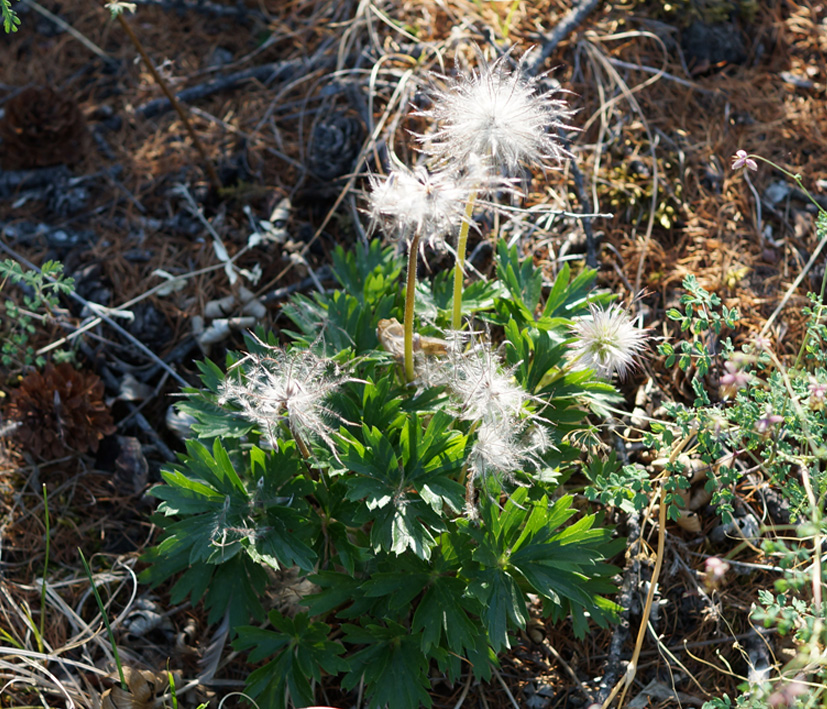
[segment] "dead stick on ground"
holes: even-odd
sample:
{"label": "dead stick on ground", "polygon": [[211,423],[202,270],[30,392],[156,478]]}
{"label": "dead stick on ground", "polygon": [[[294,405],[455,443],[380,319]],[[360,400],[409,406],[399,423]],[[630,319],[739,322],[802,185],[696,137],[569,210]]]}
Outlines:
{"label": "dead stick on ground", "polygon": [[115,60],[101,48],[73,27],[67,22],[44,7],[34,0],[24,0],[24,3],[65,31],[99,57],[109,64],[115,63]]}
{"label": "dead stick on ground", "polygon": [[211,182],[216,190],[221,190],[222,184],[213,164],[207,155],[205,150],[186,113],[166,83],[157,71],[139,39],[120,12],[116,17],[145,63],[153,78],[178,114],[202,159]]}
{"label": "dead stick on ground", "polygon": [[[633,682],[636,675],[639,658],[644,638],[646,634],[655,593],[664,558],[667,515],[666,492],[666,483],[669,477],[669,465],[660,484],[660,492],[658,526],[658,538],[655,564],[650,581],[646,600],[639,627],[633,654],[623,678],[617,683],[608,697],[603,703],[601,709],[608,709],[618,692],[623,689],[617,704],[618,709],[622,708],[627,690]],[[673,464],[690,440],[692,436],[687,436],[680,440],[670,454],[669,463]]]}
{"label": "dead stick on ground", "polygon": [[[583,228],[586,238],[586,263],[589,268],[598,269],[597,253],[594,234],[592,226],[592,217],[587,213],[594,211],[587,195],[582,173],[578,168],[576,160],[572,159],[569,163],[575,186],[575,192],[580,203],[583,214],[577,216]],[[558,136],[562,142],[565,149],[570,151],[570,143],[562,130],[558,128]]]}
{"label": "dead stick on ground", "polygon": [[616,602],[622,607],[618,624],[613,632],[603,674],[598,691],[598,702],[602,703],[606,700],[621,674],[621,656],[623,647],[630,634],[630,628],[629,615],[635,589],[637,588],[640,571],[639,551],[640,547],[640,516],[638,512],[633,512],[628,519],[629,534],[628,539],[629,554],[620,589]]}
{"label": "dead stick on ground", "polygon": [[530,69],[534,75],[540,74],[540,68],[544,62],[556,49],[560,42],[576,29],[586,18],[592,12],[599,6],[601,0],[583,0],[580,4],[570,10],[551,32],[541,36],[541,53]]}
{"label": "dead stick on ground", "polygon": [[[243,82],[253,80],[265,83],[281,80],[297,73],[302,68],[307,68],[307,64],[299,61],[289,60],[270,63],[246,69],[213,79],[213,80],[184,89],[174,96],[180,102],[189,102],[207,97],[217,92],[229,90],[234,88]],[[172,104],[168,98],[159,98],[148,102],[136,108],[134,112],[147,118],[161,115],[171,108]]]}

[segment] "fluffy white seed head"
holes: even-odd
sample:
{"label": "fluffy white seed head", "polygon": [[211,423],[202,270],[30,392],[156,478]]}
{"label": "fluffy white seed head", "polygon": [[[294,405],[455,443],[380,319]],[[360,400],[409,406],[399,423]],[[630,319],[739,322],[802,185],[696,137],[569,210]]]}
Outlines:
{"label": "fluffy white seed head", "polygon": [[504,64],[507,55],[490,64],[480,58],[479,68],[470,75],[447,81],[447,87],[432,91],[433,107],[419,114],[434,120],[438,127],[433,135],[416,137],[423,143],[423,149],[437,164],[450,166],[454,169],[464,170],[479,160],[491,171],[514,175],[525,165],[548,167],[550,162],[562,162],[568,155],[556,134],[557,128],[565,128],[571,113],[565,101],[559,98],[556,92],[540,92],[537,77],[525,78],[519,70],[509,71]]}
{"label": "fluffy white seed head", "polygon": [[576,320],[572,328],[573,333],[577,339],[569,355],[574,366],[580,369],[593,369],[599,376],[610,379],[615,372],[623,379],[630,370],[637,366],[637,360],[647,348],[648,329],[637,327],[625,309],[616,304],[612,304],[605,308],[591,304],[590,314]]}
{"label": "fluffy white seed head", "polygon": [[285,352],[279,348],[272,348],[264,355],[250,353],[234,366],[243,370],[243,375],[240,379],[231,371],[221,386],[219,403],[233,403],[239,407],[243,416],[261,427],[273,445],[280,437],[280,426],[286,422],[293,433],[305,440],[310,436],[317,436],[333,447],[331,421],[337,417],[326,405],[327,398],[345,382],[351,379],[328,360],[320,357],[307,350]]}
{"label": "fluffy white seed head", "polygon": [[389,235],[402,240],[408,240],[417,232],[433,245],[438,245],[445,236],[456,231],[465,217],[464,207],[471,193],[471,189],[466,180],[443,171],[429,172],[422,166],[411,170],[400,164],[386,176],[370,175],[371,192],[369,196],[369,209],[372,227],[380,223]]}
{"label": "fluffy white seed head", "polygon": [[524,405],[531,397],[516,381],[513,376],[513,368],[504,368],[498,356],[487,343],[477,343],[465,351],[461,351],[461,345],[459,339],[454,339],[443,369],[445,379],[450,392],[459,407],[459,417],[464,420],[479,421],[517,417],[523,413]]}
{"label": "fluffy white seed head", "polygon": [[483,422],[476,431],[476,439],[471,449],[468,461],[473,478],[489,475],[501,475],[513,481],[513,474],[527,468],[536,467],[542,464],[540,456],[552,447],[548,436],[542,426],[530,426],[530,420],[514,417],[495,417]]}

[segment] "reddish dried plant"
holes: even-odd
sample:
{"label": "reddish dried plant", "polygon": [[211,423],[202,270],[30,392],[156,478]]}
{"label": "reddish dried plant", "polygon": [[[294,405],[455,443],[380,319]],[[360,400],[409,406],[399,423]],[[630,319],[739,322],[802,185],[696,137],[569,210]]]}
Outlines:
{"label": "reddish dried plant", "polygon": [[2,162],[4,168],[14,170],[35,168],[61,164],[71,164],[79,161],[83,155],[86,135],[86,122],[77,104],[71,97],[59,94],[50,88],[29,87],[9,100],[5,106],[5,114],[0,122],[0,137],[2,141]]}
{"label": "reddish dried plant", "polygon": [[49,459],[59,457],[69,452],[84,453],[88,451],[96,452],[101,438],[116,431],[110,411],[103,400],[104,385],[95,373],[79,371],[67,362],[56,365],[48,364],[43,370],[30,373],[22,381],[19,387],[11,392],[7,418],[20,423],[14,434],[25,452],[29,452],[39,458]]}

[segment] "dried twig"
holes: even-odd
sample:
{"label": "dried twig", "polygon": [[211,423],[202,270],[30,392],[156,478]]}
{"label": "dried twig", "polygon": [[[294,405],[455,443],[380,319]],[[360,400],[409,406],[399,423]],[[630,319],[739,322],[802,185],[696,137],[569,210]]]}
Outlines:
{"label": "dried twig", "polygon": [[115,63],[116,60],[108,54],[101,48],[73,27],[67,22],[44,7],[34,0],[23,0],[23,4],[30,6],[34,10],[54,23],[73,37],[96,55],[108,63]]}
{"label": "dried twig", "polygon": [[73,173],[64,165],[57,166],[17,171],[0,171],[0,199],[7,198],[24,189],[34,189],[48,186],[55,183],[68,180]]}
{"label": "dried twig", "polygon": [[[592,226],[592,217],[587,213],[593,211],[585,187],[583,176],[575,160],[570,160],[568,166],[571,171],[578,200],[584,213],[578,216],[579,221],[582,225],[586,238],[586,262],[588,267],[596,269],[598,265],[594,233]],[[570,150],[570,144],[564,132],[558,128],[558,136],[566,150]]]}
{"label": "dried twig", "polygon": [[630,627],[629,616],[633,601],[634,593],[637,589],[641,566],[638,552],[640,544],[640,514],[636,512],[629,516],[627,523],[629,531],[627,564],[623,574],[620,590],[616,601],[623,609],[620,613],[619,621],[613,632],[605,665],[605,669],[598,690],[597,701],[602,705],[607,699],[612,689],[622,674],[622,655],[623,648],[630,635]]}
{"label": "dried twig", "polygon": [[[245,81],[254,80],[266,83],[285,79],[303,70],[307,71],[311,68],[306,62],[298,60],[275,62],[239,71],[183,90],[177,93],[175,97],[179,102],[186,103],[204,98],[218,92],[233,89]],[[136,108],[135,114],[148,118],[164,114],[173,107],[168,97],[150,101]]]}
{"label": "dried twig", "polygon": [[578,5],[570,10],[551,32],[547,33],[540,38],[541,49],[540,54],[531,66],[531,70],[534,75],[539,74],[543,63],[556,49],[560,42],[575,30],[586,18],[592,12],[599,6],[601,0],[583,0]]}
{"label": "dried twig", "polygon": [[259,11],[238,3],[234,5],[223,5],[205,0],[200,0],[196,3],[185,0],[131,0],[135,5],[153,6],[163,10],[178,12],[184,11],[201,13],[219,17],[233,18],[241,22],[253,19],[264,21],[268,20],[267,16]]}
{"label": "dried twig", "polygon": [[202,160],[210,180],[216,190],[221,190],[222,184],[212,161],[207,154],[200,139],[183,107],[173,94],[167,83],[159,73],[144,48],[142,43],[122,13],[117,13],[117,19],[147,67],[156,83],[165,95],[170,104],[178,114]]}

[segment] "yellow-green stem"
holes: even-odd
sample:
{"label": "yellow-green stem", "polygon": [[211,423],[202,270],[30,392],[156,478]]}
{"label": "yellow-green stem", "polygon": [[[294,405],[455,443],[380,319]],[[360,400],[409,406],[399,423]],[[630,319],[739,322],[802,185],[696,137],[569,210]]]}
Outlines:
{"label": "yellow-green stem", "polygon": [[461,226],[458,239],[456,253],[456,262],[454,274],[453,306],[452,317],[452,330],[459,330],[461,326],[462,306],[462,295],[464,275],[464,263],[465,259],[468,235],[476,197],[476,192],[472,192],[466,206],[466,217]]}
{"label": "yellow-green stem", "polygon": [[300,453],[305,461],[309,463],[311,459],[311,455],[310,451],[305,443],[301,437],[291,426],[291,432],[296,443]]}
{"label": "yellow-green stem", "polygon": [[417,230],[409,246],[404,323],[404,357],[405,375],[408,382],[413,381],[415,377],[413,351],[414,312],[415,306],[415,293],[418,247],[421,233]]}

